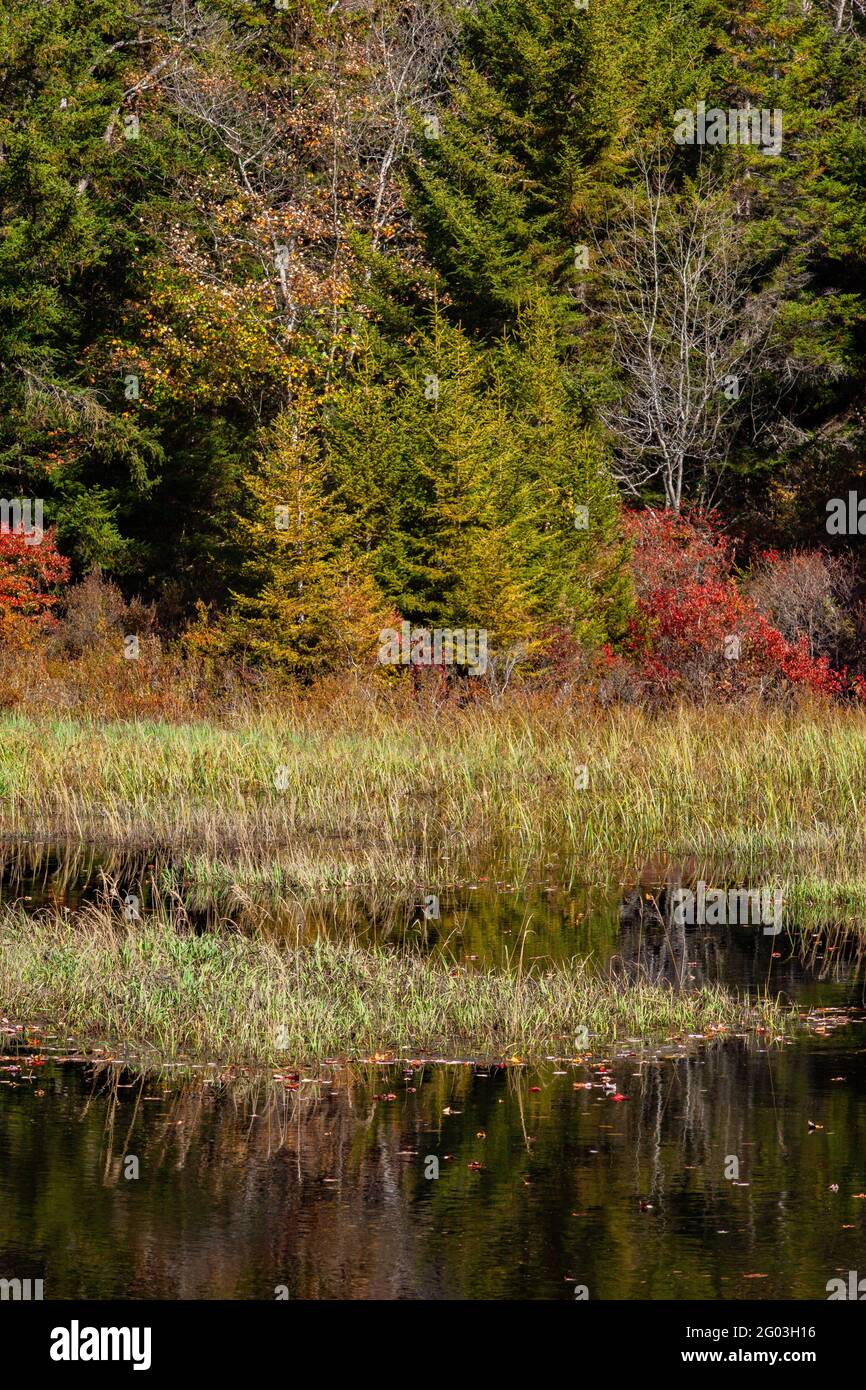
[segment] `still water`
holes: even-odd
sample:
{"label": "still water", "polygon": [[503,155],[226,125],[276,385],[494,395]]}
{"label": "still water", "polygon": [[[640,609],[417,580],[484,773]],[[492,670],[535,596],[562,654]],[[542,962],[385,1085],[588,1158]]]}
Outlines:
{"label": "still water", "polygon": [[[680,1048],[650,1049],[625,1039],[619,1049],[529,1066],[452,1059],[311,1066],[297,1073],[251,1073],[204,1067],[143,1073],[50,1033],[7,1027],[0,1065],[0,1278],[42,1278],[45,1298],[250,1298],[826,1299],[828,1279],[866,1272],[866,1022],[859,946],[845,932],[768,936],[747,927],[687,927],[675,939],[640,907],[646,894],[628,885],[600,892],[556,882],[552,874],[522,886],[488,881],[449,887],[434,922],[410,910],[381,929],[386,935],[419,933],[419,947],[500,962],[515,949],[554,959],[580,952],[633,965],[679,984],[718,978],[744,990],[766,984],[800,1003],[804,1027],[791,1039],[688,1040]],[[3,881],[5,898],[45,900],[45,884]]]}

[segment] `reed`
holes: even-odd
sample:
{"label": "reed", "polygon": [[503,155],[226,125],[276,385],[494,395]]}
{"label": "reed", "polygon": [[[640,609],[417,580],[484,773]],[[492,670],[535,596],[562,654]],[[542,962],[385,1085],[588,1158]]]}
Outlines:
{"label": "reed", "polygon": [[579,959],[555,968],[525,969],[517,958],[508,968],[476,970],[408,949],[362,948],[351,940],[321,940],[297,949],[221,930],[198,936],[191,932],[182,911],[162,909],[142,923],[128,926],[107,908],[92,906],[78,913],[47,911],[31,916],[9,907],[0,916],[0,1009],[9,1018],[49,1024],[64,1032],[108,1041],[125,1054],[231,1062],[294,1062],[373,1055],[507,1057],[572,1056],[578,1047],[601,1045],[626,1037],[644,1041],[682,1039],[685,1035],[761,1029],[780,1034],[789,1016],[768,998],[747,999],[715,986],[680,991],[633,975],[595,974]]}
{"label": "reed", "polygon": [[480,860],[498,856],[516,865],[554,847],[591,869],[639,865],[655,854],[719,863],[745,878],[768,872],[851,880],[866,873],[866,712],[846,709],[684,709],[653,716],[634,709],[576,710],[528,702],[442,711],[439,716],[382,698],[323,707],[288,699],[283,707],[221,724],[112,723],[5,716],[0,725],[0,833],[8,839],[81,841],[186,855],[200,881],[315,893],[325,888],[366,885],[382,889],[467,875]]}

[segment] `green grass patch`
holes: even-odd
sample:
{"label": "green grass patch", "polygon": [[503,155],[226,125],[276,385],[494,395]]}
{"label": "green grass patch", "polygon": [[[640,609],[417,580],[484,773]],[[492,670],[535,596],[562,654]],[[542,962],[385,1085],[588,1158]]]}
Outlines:
{"label": "green grass patch", "polygon": [[716,986],[684,991],[615,975],[596,975],[580,960],[545,969],[471,969],[419,953],[323,940],[297,950],[229,932],[195,936],[166,911],[130,928],[104,909],[90,908],[79,913],[45,912],[31,916],[10,908],[0,917],[0,1011],[12,1019],[48,1022],[69,1033],[106,1039],[128,1054],[196,1058],[224,1062],[297,1062],[330,1057],[353,1058],[379,1053],[488,1057],[572,1055],[586,1028],[593,1046],[628,1038],[663,1041],[691,1034],[758,1029],[783,1031],[788,1015],[768,999],[748,1000]]}

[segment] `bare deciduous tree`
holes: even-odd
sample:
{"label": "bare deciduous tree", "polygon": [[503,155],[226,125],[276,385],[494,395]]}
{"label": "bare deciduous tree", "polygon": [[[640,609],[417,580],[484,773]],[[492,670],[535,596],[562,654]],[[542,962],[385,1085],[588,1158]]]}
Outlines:
{"label": "bare deciduous tree", "polygon": [[393,170],[407,150],[411,134],[411,113],[434,108],[443,98],[453,61],[454,14],[433,0],[405,0],[391,13],[373,11],[366,48],[371,78],[369,93],[370,119],[366,120],[359,162],[371,165],[373,200],[371,231],[374,246],[380,242],[383,227],[393,220],[395,209]]}
{"label": "bare deciduous tree", "polygon": [[[827,0],[832,13],[834,32],[839,33],[845,31],[856,32],[858,21],[861,25],[866,15],[866,5],[863,0]],[[802,0],[803,6],[811,8],[810,0]]]}
{"label": "bare deciduous tree", "polygon": [[615,400],[602,413],[615,438],[619,479],[632,493],[660,481],[668,507],[679,509],[685,499],[709,503],[746,401],[751,376],[767,339],[773,315],[772,296],[755,294],[742,223],[738,221],[729,189],[718,176],[702,171],[696,183],[676,191],[657,150],[652,157],[638,156],[639,179],[624,200],[622,213],[596,244],[601,273],[600,288],[611,317],[614,361],[623,379]]}

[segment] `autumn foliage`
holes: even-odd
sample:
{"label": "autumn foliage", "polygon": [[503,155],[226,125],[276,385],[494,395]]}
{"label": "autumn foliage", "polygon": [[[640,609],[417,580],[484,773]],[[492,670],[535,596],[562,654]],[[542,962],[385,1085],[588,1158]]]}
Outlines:
{"label": "autumn foliage", "polygon": [[[834,574],[833,559],[815,551],[786,557],[772,551],[761,554],[748,581],[736,574],[734,544],[715,512],[699,510],[681,512],[648,510],[625,513],[622,524],[630,548],[634,606],[624,640],[615,645],[585,646],[559,624],[549,625],[533,661],[516,681],[563,699],[657,703],[661,700],[731,701],[744,698],[786,699],[799,691],[841,699],[866,699],[866,682],[821,652],[805,598],[825,591],[814,575]],[[154,617],[125,604],[119,592],[93,575],[64,594],[70,562],[58,552],[52,531],[35,544],[18,531],[0,535],[0,631],[11,654],[26,647],[41,662],[38,686],[54,688],[61,703],[88,701],[107,683],[111,690],[110,709],[126,708],[131,698],[137,712],[156,712],[171,703],[169,687],[233,691],[244,673],[231,674],[231,655],[225,650],[210,653],[224,671],[206,677],[203,652],[166,650],[152,626]],[[133,663],[123,660],[122,636],[125,631],[141,632],[141,659]],[[802,569],[811,577],[789,600],[778,627],[770,618]],[[18,674],[3,699],[15,701],[34,681],[13,664],[8,675]],[[375,683],[378,673],[370,654],[368,678]],[[325,622],[328,614],[311,612],[316,624]]]}
{"label": "autumn foliage", "polygon": [[69,579],[69,561],[57,549],[53,532],[47,530],[36,544],[33,536],[27,537],[22,528],[0,532],[0,627],[7,640],[13,633],[20,639],[32,636],[57,603],[57,588]]}
{"label": "autumn foliage", "polygon": [[[866,686],[862,679],[831,667],[828,657],[811,655],[806,637],[787,638],[762,614],[755,601],[735,580],[732,541],[722,531],[720,518],[712,511],[673,512],[648,510],[626,514],[625,526],[632,543],[636,607],[625,655],[633,665],[634,680],[645,691],[657,691],[680,697],[696,696],[726,700],[746,695],[781,695],[798,687],[827,695],[863,697]],[[773,553],[761,557],[765,568],[781,561]]]}

